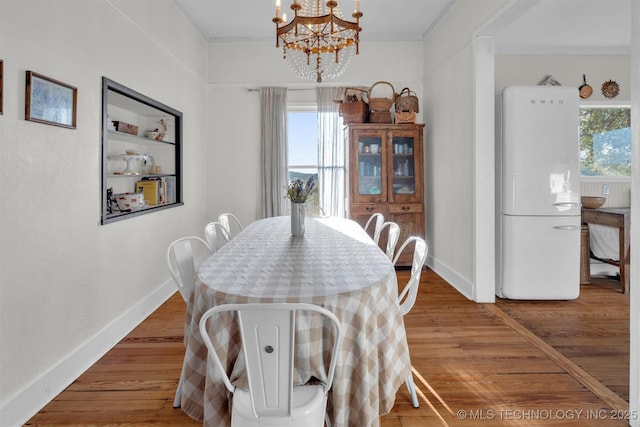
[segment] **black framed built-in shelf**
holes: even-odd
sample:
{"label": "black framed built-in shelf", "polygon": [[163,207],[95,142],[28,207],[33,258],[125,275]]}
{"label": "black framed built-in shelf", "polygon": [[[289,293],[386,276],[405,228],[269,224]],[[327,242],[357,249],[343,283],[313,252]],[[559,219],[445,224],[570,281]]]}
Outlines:
{"label": "black framed built-in shelf", "polygon": [[182,205],[182,113],[151,98],[107,78],[102,78],[102,138],[101,223],[106,224]]}

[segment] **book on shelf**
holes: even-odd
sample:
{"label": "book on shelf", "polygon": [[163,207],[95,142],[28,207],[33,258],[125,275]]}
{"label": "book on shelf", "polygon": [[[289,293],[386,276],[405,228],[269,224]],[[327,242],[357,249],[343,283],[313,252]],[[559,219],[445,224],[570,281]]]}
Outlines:
{"label": "book on shelf", "polygon": [[143,192],[144,198],[150,206],[167,204],[167,186],[165,177],[146,177],[136,183],[136,192]]}
{"label": "book on shelf", "polygon": [[171,204],[176,203],[176,176],[165,176],[164,179],[165,185],[166,203]]}

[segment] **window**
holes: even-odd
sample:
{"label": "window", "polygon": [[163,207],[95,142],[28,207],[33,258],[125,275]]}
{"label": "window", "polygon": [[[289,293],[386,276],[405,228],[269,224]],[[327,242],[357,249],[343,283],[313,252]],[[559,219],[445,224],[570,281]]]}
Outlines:
{"label": "window", "polygon": [[[317,186],[318,176],[318,133],[317,108],[303,108],[299,107],[288,111],[288,173],[289,181],[299,179],[306,181],[310,176],[314,176]],[[319,190],[312,194],[307,203],[317,206]]]}
{"label": "window", "polygon": [[341,92],[341,88],[322,88],[312,92],[314,99],[309,96],[289,104],[288,109],[288,169],[289,179],[307,179],[312,175],[317,179],[316,190],[308,201],[309,207],[317,207],[318,214],[344,217],[346,213],[345,203],[346,197],[345,192],[346,154],[342,122],[337,106],[334,100],[343,97],[335,92]]}
{"label": "window", "polygon": [[631,142],[630,119],[630,105],[582,105],[580,109],[580,140],[581,176],[627,177],[631,175]]}

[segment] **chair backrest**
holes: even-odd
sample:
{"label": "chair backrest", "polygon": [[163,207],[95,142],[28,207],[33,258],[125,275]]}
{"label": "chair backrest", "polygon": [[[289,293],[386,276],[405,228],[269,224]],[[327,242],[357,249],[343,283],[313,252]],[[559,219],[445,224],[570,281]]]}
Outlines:
{"label": "chair backrest", "polygon": [[231,238],[227,229],[219,222],[211,222],[205,226],[204,232],[205,238],[207,242],[213,251],[215,251],[219,249],[227,243]]}
{"label": "chair backrest", "polygon": [[230,239],[234,237],[243,230],[243,226],[239,220],[234,214],[230,213],[224,213],[219,215],[218,222],[225,228]]}
{"label": "chair backrest", "polygon": [[[374,213],[369,219],[365,225],[364,230],[371,235],[374,241],[378,244],[381,228],[384,222],[384,215],[381,213]],[[373,232],[368,231],[371,224],[374,224]]]}
{"label": "chair backrest", "polygon": [[[218,349],[213,345],[208,326],[212,329],[216,324],[216,318],[209,319],[219,313],[226,312],[236,312],[242,340],[242,349],[246,366],[252,405],[256,415],[261,418],[261,423],[269,424],[270,417],[273,425],[275,419],[291,416],[293,387],[294,356],[296,329],[296,319],[304,323],[301,329],[317,328],[320,332],[328,330],[323,319],[328,319],[333,326],[331,356],[324,386],[325,396],[332,385],[336,364],[336,356],[339,350],[343,332],[340,322],[335,315],[325,308],[316,305],[301,303],[249,303],[247,304],[229,304],[213,307],[203,314],[199,323],[200,333],[210,356],[216,367],[222,375],[224,383],[228,390],[234,394],[235,390],[219,357]],[[304,320],[296,316],[300,312],[307,313]],[[228,338],[222,345],[229,345]],[[313,316],[314,312],[321,316]]]}
{"label": "chair backrest", "polygon": [[411,271],[411,275],[409,280],[400,293],[398,299],[402,315],[406,315],[411,309],[415,303],[422,270],[427,258],[428,252],[428,246],[424,239],[416,236],[411,236],[404,241],[395,256],[393,262],[394,266],[403,252],[413,241],[414,243],[414,248]]}
{"label": "chair backrest", "polygon": [[178,239],[171,243],[167,250],[167,262],[170,273],[174,281],[184,300],[188,302],[195,285],[195,276],[199,265],[204,258],[212,254],[213,250],[202,238],[195,236],[186,236]]}
{"label": "chair backrest", "polygon": [[386,243],[385,252],[387,256],[390,260],[393,260],[395,249],[397,245],[399,239],[400,233],[400,228],[398,224],[394,222],[385,222],[381,227],[379,235],[379,239],[383,236],[386,230]]}

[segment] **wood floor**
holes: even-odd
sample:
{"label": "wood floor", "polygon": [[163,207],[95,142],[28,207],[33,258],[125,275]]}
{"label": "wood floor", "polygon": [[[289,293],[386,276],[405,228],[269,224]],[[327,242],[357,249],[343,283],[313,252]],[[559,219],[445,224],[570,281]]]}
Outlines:
{"label": "wood floor", "polygon": [[[395,405],[391,413],[381,417],[381,427],[478,426],[628,426],[624,419],[628,387],[629,309],[628,298],[610,287],[593,285],[583,287],[580,299],[572,302],[524,302],[499,300],[496,304],[476,304],[464,298],[431,271],[424,272],[417,304],[405,319],[416,385],[419,391],[420,409],[413,409],[405,386],[398,391]],[[179,295],[175,295],[25,425],[38,426],[89,425],[94,426],[117,425],[194,426],[202,424],[192,420],[179,409],[171,408],[184,352],[182,341],[185,305]],[[399,281],[406,281],[407,271],[399,271]]]}

